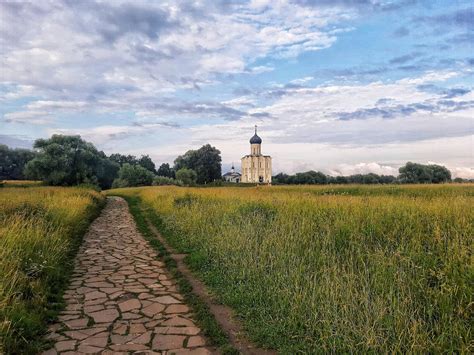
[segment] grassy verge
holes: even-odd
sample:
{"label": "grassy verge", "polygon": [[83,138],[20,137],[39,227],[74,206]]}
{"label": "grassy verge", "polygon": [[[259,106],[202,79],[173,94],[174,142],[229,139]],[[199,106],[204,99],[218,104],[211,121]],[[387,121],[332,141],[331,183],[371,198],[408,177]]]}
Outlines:
{"label": "grassy verge", "polygon": [[13,354],[36,354],[47,345],[43,337],[48,322],[53,320],[64,305],[62,297],[73,268],[73,260],[88,225],[99,213],[105,200],[103,195],[91,190],[74,188],[29,187],[31,188],[12,188],[0,190],[0,353]]}
{"label": "grassy verge", "polygon": [[152,210],[146,208],[141,202],[140,198],[136,196],[126,195],[111,193],[125,198],[139,230],[144,237],[157,252],[159,257],[164,261],[167,268],[171,273],[177,282],[180,291],[184,297],[185,302],[193,309],[197,323],[211,343],[210,345],[218,347],[223,354],[234,354],[236,353],[230,344],[227,336],[222,330],[209,310],[208,306],[198,297],[192,291],[192,287],[186,279],[178,270],[175,262],[170,256],[167,250],[158,240],[148,226],[147,219],[159,227],[160,231],[164,230],[158,217]]}

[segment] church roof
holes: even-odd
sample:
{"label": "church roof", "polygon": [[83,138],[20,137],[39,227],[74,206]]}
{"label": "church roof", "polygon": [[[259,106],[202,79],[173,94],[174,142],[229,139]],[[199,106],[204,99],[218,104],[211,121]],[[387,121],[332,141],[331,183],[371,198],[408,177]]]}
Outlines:
{"label": "church roof", "polygon": [[262,139],[256,134],[250,139],[250,144],[260,144],[262,143]]}
{"label": "church roof", "polygon": [[224,176],[241,176],[241,174],[237,172],[228,172],[223,175]]}
{"label": "church roof", "polygon": [[255,126],[255,132],[254,136],[250,139],[250,144],[260,144],[262,143],[262,139],[257,135],[257,126]]}

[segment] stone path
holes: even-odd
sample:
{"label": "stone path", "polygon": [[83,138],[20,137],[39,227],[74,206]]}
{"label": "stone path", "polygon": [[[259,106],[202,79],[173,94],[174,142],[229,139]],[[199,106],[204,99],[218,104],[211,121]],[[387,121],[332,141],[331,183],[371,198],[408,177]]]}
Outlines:
{"label": "stone path", "polygon": [[58,322],[50,327],[48,337],[55,341],[54,347],[42,354],[130,354],[209,354],[212,352],[205,345],[206,340],[201,334],[201,330],[196,326],[189,308],[183,302],[183,297],[178,293],[175,283],[165,269],[163,263],[156,258],[156,254],[137,230],[127,205],[123,199],[115,197],[108,197],[106,206],[99,217],[91,225],[75,261],[75,267],[70,286],[64,297],[67,303],[65,310],[60,314]]}

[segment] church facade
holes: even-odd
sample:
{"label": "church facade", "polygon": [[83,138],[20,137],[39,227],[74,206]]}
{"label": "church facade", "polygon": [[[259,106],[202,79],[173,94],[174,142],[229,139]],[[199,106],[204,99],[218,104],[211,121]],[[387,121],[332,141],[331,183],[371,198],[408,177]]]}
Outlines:
{"label": "church facade", "polygon": [[250,154],[241,158],[241,183],[263,183],[270,184],[272,177],[272,157],[267,155],[262,155],[261,150],[262,139],[257,134],[257,126],[255,126],[255,134],[250,140]]}

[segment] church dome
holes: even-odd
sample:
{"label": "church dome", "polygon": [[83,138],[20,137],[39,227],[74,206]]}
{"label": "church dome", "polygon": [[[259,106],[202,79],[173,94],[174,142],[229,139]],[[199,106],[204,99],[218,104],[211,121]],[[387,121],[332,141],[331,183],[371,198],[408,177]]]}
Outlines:
{"label": "church dome", "polygon": [[256,134],[250,139],[250,144],[260,144],[262,143],[262,139]]}
{"label": "church dome", "polygon": [[257,127],[255,124],[255,132],[254,136],[250,139],[250,144],[260,144],[262,143],[262,139],[257,135]]}

